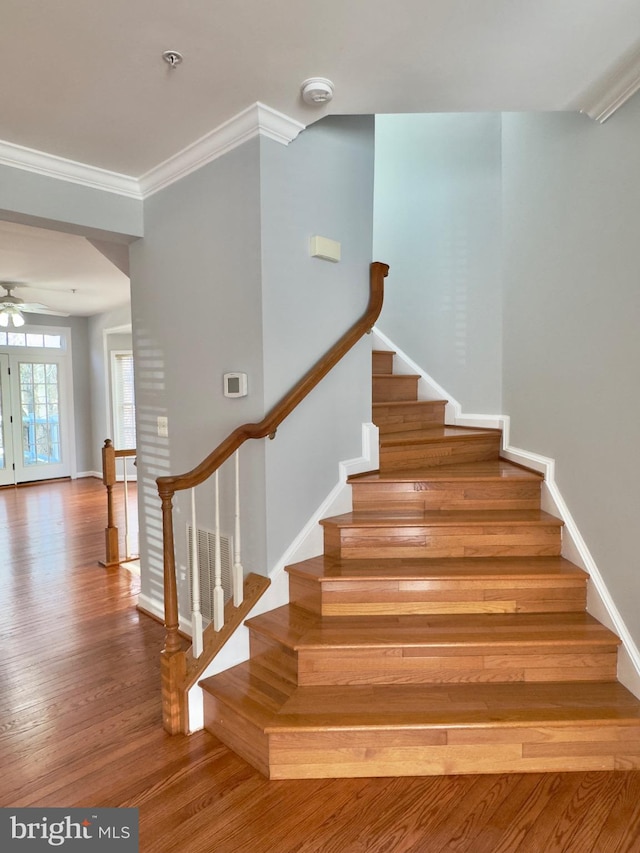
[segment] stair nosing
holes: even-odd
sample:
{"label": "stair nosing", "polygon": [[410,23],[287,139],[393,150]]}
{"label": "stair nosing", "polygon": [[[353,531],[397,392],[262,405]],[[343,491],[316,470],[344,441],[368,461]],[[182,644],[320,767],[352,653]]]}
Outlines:
{"label": "stair nosing", "polygon": [[[304,561],[286,566],[285,571],[290,574],[310,579],[319,583],[346,583],[380,581],[400,582],[405,581],[463,581],[474,580],[480,582],[495,580],[513,580],[554,579],[560,578],[578,585],[584,583],[590,577],[587,571],[561,557],[520,558],[385,558],[384,563],[389,565],[379,566],[377,563],[368,575],[361,572],[356,575],[320,575],[304,567]],[[519,559],[558,560],[558,568],[554,571],[545,570],[541,567],[518,570],[517,566],[512,567],[509,574],[497,571],[483,565],[482,560],[495,564],[501,559],[507,562],[514,562]],[[447,559],[457,563],[466,559],[469,566],[467,571],[452,572],[450,567],[448,573],[445,566],[437,565]],[[342,561],[334,559],[334,563],[373,563],[365,558],[347,559]],[[416,560],[416,568],[412,571],[410,566],[406,565],[411,559]],[[402,563],[393,573],[394,563]],[[417,570],[417,563],[421,563],[421,571]]]}
{"label": "stair nosing", "polygon": [[[542,510],[419,510],[409,513],[398,509],[397,514],[392,511],[377,514],[373,511],[357,511],[320,519],[320,525],[343,528],[374,527],[394,526],[399,527],[423,527],[488,526],[544,526],[563,527],[565,521]],[[539,514],[537,518],[529,517],[535,513]],[[491,513],[493,517],[487,518],[487,513]]]}

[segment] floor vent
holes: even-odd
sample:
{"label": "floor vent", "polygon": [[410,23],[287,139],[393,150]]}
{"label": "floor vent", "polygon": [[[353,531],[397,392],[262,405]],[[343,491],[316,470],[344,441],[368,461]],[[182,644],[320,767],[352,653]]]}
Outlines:
{"label": "floor vent", "polygon": [[[198,561],[199,569],[201,608],[203,619],[209,622],[213,621],[213,594],[215,583],[215,554],[216,532],[203,528],[197,528]],[[221,564],[222,585],[224,592],[225,603],[232,595],[232,580],[231,571],[233,555],[233,545],[231,537],[220,536]],[[192,526],[187,524],[188,558],[188,569],[190,592],[192,587],[193,567],[193,545]]]}

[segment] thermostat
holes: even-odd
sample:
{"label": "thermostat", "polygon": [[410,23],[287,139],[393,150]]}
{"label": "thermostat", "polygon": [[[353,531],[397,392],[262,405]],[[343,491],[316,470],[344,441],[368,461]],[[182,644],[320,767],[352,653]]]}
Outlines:
{"label": "thermostat", "polygon": [[247,373],[226,373],[223,378],[224,396],[236,398],[246,396],[248,392],[247,389]]}

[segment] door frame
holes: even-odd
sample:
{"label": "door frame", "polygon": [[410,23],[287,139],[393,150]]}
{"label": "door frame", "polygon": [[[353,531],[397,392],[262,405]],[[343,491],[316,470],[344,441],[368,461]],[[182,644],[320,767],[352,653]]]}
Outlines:
{"label": "door frame", "polygon": [[14,455],[13,450],[13,426],[11,418],[12,410],[11,401],[9,368],[10,364],[10,356],[5,352],[0,352],[0,408],[2,415],[2,420],[4,451],[4,467],[0,468],[0,486],[15,485],[15,470],[13,466]]}

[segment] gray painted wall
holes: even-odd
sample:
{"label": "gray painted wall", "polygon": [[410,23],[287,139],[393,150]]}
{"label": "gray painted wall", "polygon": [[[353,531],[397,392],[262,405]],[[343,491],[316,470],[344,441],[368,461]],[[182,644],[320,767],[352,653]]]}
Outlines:
{"label": "gray painted wall", "polygon": [[[371,119],[355,118],[318,123],[286,148],[270,140],[254,139],[145,201],[145,238],[131,246],[132,310],[136,380],[142,549],[149,572],[143,579],[143,593],[161,599],[161,524],[155,480],[158,475],[183,473],[196,465],[239,424],[258,421],[363,312],[367,302],[372,233],[373,127]],[[361,455],[361,422],[370,420],[370,356],[366,344],[279,430],[275,442],[247,442],[241,451],[243,532],[244,569],[267,573],[337,481],[339,460]],[[343,242],[343,261],[336,265],[309,258],[309,238],[317,233]],[[222,393],[222,376],[232,370],[248,374],[249,396],[243,399],[226,399]],[[175,516],[178,562],[182,567],[186,561],[185,526],[188,520],[188,496],[180,496]],[[221,520],[223,535],[233,534],[231,471],[223,469],[221,489],[228,503]],[[213,527],[212,484],[198,491],[199,526]],[[169,417],[169,439],[156,436],[156,416]]]}
{"label": "gray painted wall", "polygon": [[640,577],[636,533],[640,468],[638,440],[640,369],[640,242],[638,232],[640,224],[640,99],[637,95],[603,126],[575,114],[505,115],[503,138],[504,186],[504,408],[512,418],[512,444],[556,458],[559,487],[636,642],[640,642]]}
{"label": "gray painted wall", "polygon": [[[368,301],[372,238],[374,129],[372,117],[326,118],[308,128],[287,148],[265,139],[261,149],[261,178],[264,368],[265,404],[270,409],[363,313]],[[371,420],[370,343],[366,337],[323,381],[279,429],[276,439],[266,446],[267,564],[272,567],[338,481],[338,461],[362,455],[361,424]],[[341,261],[336,263],[310,257],[309,239],[316,234],[341,242]]]}
{"label": "gray painted wall", "polygon": [[111,241],[129,242],[143,233],[143,208],[141,200],[37,174],[21,169],[0,165],[0,219]]}
{"label": "gray painted wall", "polygon": [[[131,287],[136,385],[140,530],[143,564],[150,571],[143,573],[142,592],[157,600],[162,600],[162,551],[160,507],[155,480],[160,475],[184,473],[196,465],[239,424],[261,420],[264,407],[262,364],[260,198],[260,141],[255,139],[145,200],[145,238],[131,245]],[[255,571],[265,570],[264,495],[264,442],[252,442],[243,458],[243,490],[245,511],[252,522],[245,527],[243,563]],[[234,370],[248,373],[250,393],[245,399],[226,399],[222,393],[222,374]],[[176,501],[175,522],[179,563],[184,565],[188,498],[184,493]],[[210,485],[199,492],[201,526],[211,526]],[[168,416],[169,438],[157,437],[157,416]],[[229,533],[229,521],[224,518],[222,533]]]}
{"label": "gray painted wall", "polygon": [[501,173],[500,148],[501,119],[499,114],[437,114],[376,116],[374,256],[390,265],[385,304],[378,327],[460,402],[466,412],[493,413],[501,411],[501,297],[500,264]]}

